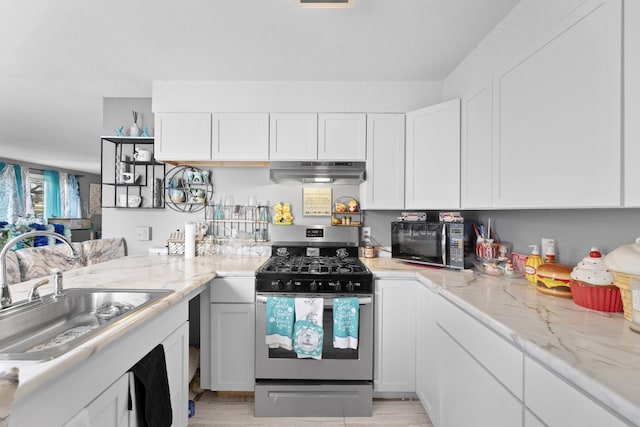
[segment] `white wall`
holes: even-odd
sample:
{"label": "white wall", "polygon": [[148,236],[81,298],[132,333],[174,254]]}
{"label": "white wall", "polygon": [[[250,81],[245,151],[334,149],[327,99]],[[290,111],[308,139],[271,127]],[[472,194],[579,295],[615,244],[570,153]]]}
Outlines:
{"label": "white wall", "polygon": [[153,81],[153,103],[152,108],[154,112],[360,112],[371,113],[394,112],[406,112],[442,101],[442,82],[436,81],[396,82],[392,81],[386,82],[327,82],[283,81],[262,82],[175,81]]}
{"label": "white wall", "polygon": [[[442,101],[442,82],[194,82],[180,81],[176,82],[154,82],[152,108],[156,112],[400,112],[408,111]],[[126,239],[129,254],[143,254],[150,247],[164,246],[170,233],[178,229],[184,229],[184,221],[204,221],[204,212],[192,213],[176,212],[168,208],[161,210],[154,210],[111,208],[103,209],[103,237],[122,237]],[[330,217],[303,217],[302,212],[302,185],[271,183],[267,168],[212,168],[211,173],[216,198],[222,194],[232,194],[236,204],[243,204],[249,195],[256,195],[259,200],[267,200],[272,204],[279,201],[291,203],[296,224],[329,224]],[[130,126],[132,108],[142,111],[145,124],[150,124],[149,99],[131,98],[105,99],[103,121],[105,134],[113,134],[113,129],[121,125]],[[333,185],[333,198],[348,196],[358,198],[359,188],[354,185]],[[136,226],[152,226],[152,241],[137,241],[135,236]]]}
{"label": "white wall", "polygon": [[473,92],[490,80],[494,71],[503,67],[515,56],[549,31],[586,0],[522,0],[477,46],[443,81],[443,99],[449,99],[463,96]]}

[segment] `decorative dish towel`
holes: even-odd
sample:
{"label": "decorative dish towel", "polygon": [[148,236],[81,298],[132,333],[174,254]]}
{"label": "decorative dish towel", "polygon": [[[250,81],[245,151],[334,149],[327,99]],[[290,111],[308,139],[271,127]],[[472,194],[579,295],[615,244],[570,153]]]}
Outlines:
{"label": "decorative dish towel", "polygon": [[266,314],[266,330],[265,343],[271,348],[282,348],[288,350],[292,350],[292,342],[294,319],[294,312],[295,306],[293,298],[283,297],[267,297]]}
{"label": "decorative dish towel", "polygon": [[333,310],[333,344],[334,348],[343,349],[352,349],[356,350],[358,346],[359,307],[359,299],[356,297],[349,297],[345,298],[335,298]]}
{"label": "decorative dish towel", "polygon": [[323,323],[323,318],[324,302],[323,298],[295,298],[295,314],[296,322],[294,326],[294,331],[293,346],[298,358],[312,358],[320,360],[322,357],[322,349],[324,332],[322,327]]}

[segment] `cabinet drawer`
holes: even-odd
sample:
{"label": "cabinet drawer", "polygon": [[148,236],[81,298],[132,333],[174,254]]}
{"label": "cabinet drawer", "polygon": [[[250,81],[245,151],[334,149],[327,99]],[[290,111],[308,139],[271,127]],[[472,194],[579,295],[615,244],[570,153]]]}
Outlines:
{"label": "cabinet drawer", "polygon": [[440,305],[438,317],[438,323],[455,340],[482,365],[490,372],[508,389],[522,401],[523,395],[523,352],[512,345],[451,303],[445,300],[445,303]]}
{"label": "cabinet drawer", "polygon": [[548,426],[606,426],[611,427],[628,425],[594,400],[575,388],[531,358],[525,357],[524,367],[525,387],[525,406]]}
{"label": "cabinet drawer", "polygon": [[255,282],[254,278],[217,278],[212,281],[210,294],[212,303],[254,303],[255,297]]}

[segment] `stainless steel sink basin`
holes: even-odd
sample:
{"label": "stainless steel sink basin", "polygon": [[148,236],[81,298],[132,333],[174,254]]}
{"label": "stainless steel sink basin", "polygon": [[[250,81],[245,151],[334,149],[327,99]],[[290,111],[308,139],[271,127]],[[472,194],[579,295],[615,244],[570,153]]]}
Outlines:
{"label": "stainless steel sink basin", "polygon": [[123,290],[75,288],[66,289],[63,297],[56,299],[50,296],[43,297],[41,301],[22,304],[0,311],[0,360],[44,361],[56,358],[102,332],[116,322],[130,316],[139,310],[172,291],[168,290]]}

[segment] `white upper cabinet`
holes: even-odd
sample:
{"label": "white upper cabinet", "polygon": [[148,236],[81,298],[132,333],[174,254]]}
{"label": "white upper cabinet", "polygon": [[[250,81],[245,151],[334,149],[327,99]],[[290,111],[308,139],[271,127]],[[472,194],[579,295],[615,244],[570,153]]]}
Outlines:
{"label": "white upper cabinet", "polygon": [[624,206],[640,207],[640,70],[640,1],[626,1],[624,7],[624,25],[625,29],[624,38],[624,137],[625,144],[624,151]]}
{"label": "white upper cabinet", "polygon": [[169,161],[215,161],[219,160],[234,161],[246,161],[269,160],[269,115],[265,113],[219,113],[155,113],[155,156],[158,160]]}
{"label": "white upper cabinet", "polygon": [[214,113],[213,118],[212,151],[212,160],[269,160],[269,114],[265,113]]}
{"label": "white upper cabinet", "polygon": [[621,0],[593,0],[585,3],[553,30],[494,76],[493,191],[493,207],[540,208],[619,206],[621,199]]}
{"label": "white upper cabinet", "polygon": [[367,119],[367,141],[366,180],[360,187],[362,209],[404,209],[405,149],[405,114],[368,114]]}
{"label": "white upper cabinet", "polygon": [[455,99],[446,102],[434,105],[411,112],[406,114],[406,171],[405,194],[405,209],[455,209],[460,207],[460,99]]}
{"label": "white upper cabinet", "polygon": [[155,124],[154,155],[156,159],[161,161],[172,160],[207,160],[211,158],[211,113],[155,113]]}
{"label": "white upper cabinet", "polygon": [[490,208],[492,203],[492,88],[490,83],[468,96],[462,98],[461,113],[462,119],[461,130],[461,208],[469,209],[480,208]]}
{"label": "white upper cabinet", "polygon": [[270,160],[317,160],[318,114],[294,113],[279,113],[270,115]]}
{"label": "white upper cabinet", "polygon": [[317,158],[320,160],[359,160],[364,161],[366,158],[366,114],[318,114],[318,147]]}
{"label": "white upper cabinet", "polygon": [[270,115],[270,160],[366,160],[366,114],[336,114],[279,113]]}

